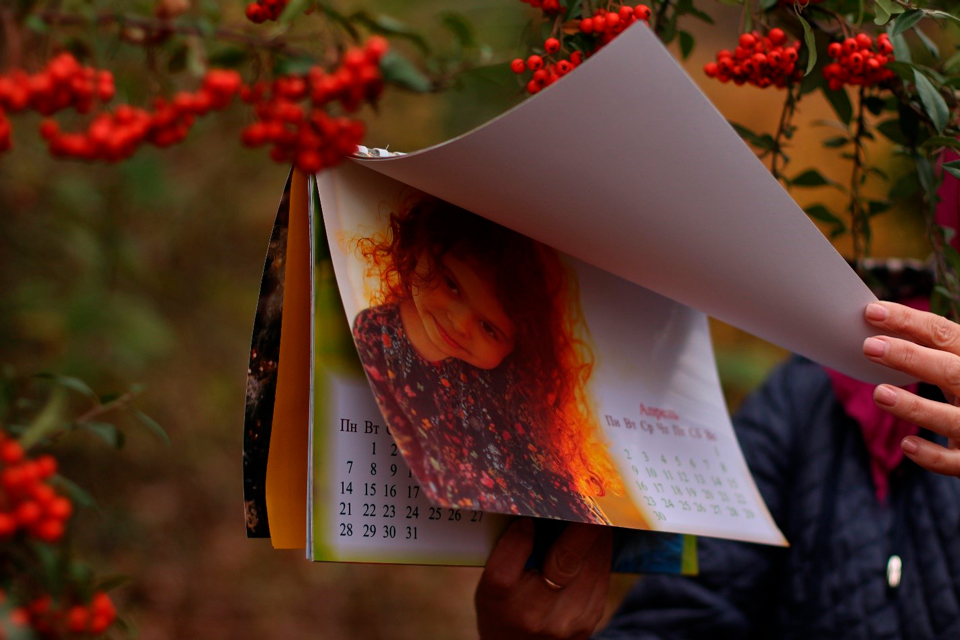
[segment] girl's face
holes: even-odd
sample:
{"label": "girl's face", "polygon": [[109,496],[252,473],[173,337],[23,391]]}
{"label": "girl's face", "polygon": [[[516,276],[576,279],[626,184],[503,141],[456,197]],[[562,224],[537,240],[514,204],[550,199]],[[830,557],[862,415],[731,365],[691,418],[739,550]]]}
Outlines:
{"label": "girl's face", "polygon": [[497,296],[489,269],[469,258],[459,258],[451,250],[435,261],[426,251],[419,257],[416,270],[421,285],[412,287],[412,299],[430,340],[442,353],[482,369],[494,369],[514,350],[516,329]]}

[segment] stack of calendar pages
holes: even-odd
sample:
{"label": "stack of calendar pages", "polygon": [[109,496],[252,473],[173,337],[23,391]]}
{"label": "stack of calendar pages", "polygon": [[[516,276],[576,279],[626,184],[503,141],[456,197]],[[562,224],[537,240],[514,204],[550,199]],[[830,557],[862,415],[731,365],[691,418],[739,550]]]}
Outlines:
{"label": "stack of calendar pages", "polygon": [[[878,380],[881,372],[858,354],[867,332],[860,314],[874,297],[644,25],[636,25],[556,84],[481,128],[446,143],[408,155],[363,149],[351,160],[312,177],[293,171],[281,199],[262,279],[249,364],[244,431],[244,497],[248,536],[269,537],[276,548],[301,548],[315,561],[482,565],[502,530],[517,516],[535,517],[546,541],[567,521],[616,527],[615,571],[696,572],[696,535],[786,545],[744,462],[725,404],[711,346],[707,313],[861,380]],[[584,132],[556,136],[551,113],[589,114]]]}

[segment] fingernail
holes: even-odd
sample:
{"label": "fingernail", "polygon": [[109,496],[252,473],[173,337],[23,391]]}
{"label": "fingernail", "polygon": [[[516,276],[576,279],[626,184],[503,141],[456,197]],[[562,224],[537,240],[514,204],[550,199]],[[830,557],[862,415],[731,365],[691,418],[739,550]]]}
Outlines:
{"label": "fingernail", "polygon": [[871,303],[867,305],[865,312],[865,316],[868,320],[875,321],[883,321],[887,319],[888,313],[886,307],[877,303]]}
{"label": "fingernail", "polygon": [[888,385],[879,385],[874,392],[874,400],[879,404],[888,406],[892,406],[896,403],[898,396],[897,392],[893,388]]}
{"label": "fingernail", "polygon": [[887,345],[885,341],[875,338],[867,338],[863,344],[863,351],[867,356],[876,357],[881,357],[885,355],[887,350]]}
{"label": "fingernail", "polygon": [[919,450],[919,446],[915,439],[910,437],[902,439],[901,446],[903,451],[909,454],[916,454]]}

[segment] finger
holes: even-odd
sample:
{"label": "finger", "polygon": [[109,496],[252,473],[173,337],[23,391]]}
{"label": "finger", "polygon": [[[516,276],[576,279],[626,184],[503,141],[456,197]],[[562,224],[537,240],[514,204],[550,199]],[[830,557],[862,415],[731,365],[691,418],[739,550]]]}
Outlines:
{"label": "finger", "polygon": [[609,535],[602,537],[595,547],[598,551],[598,560],[594,565],[597,569],[591,580],[593,588],[588,598],[587,605],[581,614],[580,627],[587,631],[587,636],[591,635],[596,628],[603,616],[605,610],[611,577],[612,551],[612,531]]}
{"label": "finger", "polygon": [[578,574],[589,551],[602,531],[603,527],[578,523],[571,523],[563,532],[548,552],[542,571],[543,575],[552,582],[562,587],[568,585]]}
{"label": "finger", "polygon": [[924,347],[905,340],[883,336],[876,336],[865,339],[863,346],[863,353],[870,360],[909,374],[915,377],[940,387],[946,393],[958,394],[960,390],[960,357],[947,352]]}
{"label": "finger", "polygon": [[913,424],[926,428],[952,439],[960,439],[960,408],[944,403],[922,398],[908,391],[888,385],[880,385],[874,391],[874,400],[877,406],[890,413]]}
{"label": "finger", "polygon": [[477,588],[477,599],[482,598],[484,594],[502,595],[508,592],[519,583],[524,574],[524,567],[533,549],[534,541],[534,524],[531,518],[519,518],[510,525],[496,544],[489,557]]}
{"label": "finger", "polygon": [[867,305],[864,316],[866,320],[875,326],[912,339],[931,347],[960,355],[960,326],[944,317],[929,312],[921,311],[899,304],[888,302],[878,302]]}
{"label": "finger", "polygon": [[960,450],[950,450],[939,445],[914,436],[909,436],[902,441],[901,446],[906,456],[927,470],[947,476],[960,476]]}
{"label": "finger", "polygon": [[[610,566],[609,549],[604,536],[600,535],[586,555],[580,571],[567,587],[558,593],[552,617],[555,623],[550,625],[550,631],[558,638],[587,638],[600,617],[596,615],[596,602],[591,601],[597,585],[603,581],[604,577],[609,575]],[[602,616],[602,603],[600,612]]]}

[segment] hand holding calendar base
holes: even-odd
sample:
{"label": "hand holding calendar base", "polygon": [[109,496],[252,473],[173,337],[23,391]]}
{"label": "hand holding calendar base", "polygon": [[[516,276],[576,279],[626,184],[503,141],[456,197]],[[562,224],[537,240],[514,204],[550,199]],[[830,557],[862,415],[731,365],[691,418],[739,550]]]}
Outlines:
{"label": "hand holding calendar base", "polygon": [[534,539],[534,524],[530,518],[521,518],[511,524],[492,551],[478,586],[475,598],[479,632],[482,640],[504,639],[519,640],[532,639],[583,640],[590,636],[603,614],[609,585],[612,548],[612,530],[608,527],[574,523],[569,525],[550,549],[541,570],[525,569],[525,564],[533,549]]}
{"label": "hand holding calendar base", "polygon": [[874,392],[874,400],[877,406],[898,417],[949,438],[949,449],[915,436],[908,436],[900,443],[905,455],[927,470],[946,475],[960,476],[960,409],[957,399],[960,394],[960,325],[940,316],[889,302],[868,304],[864,318],[871,324],[903,338],[880,336],[868,338],[863,345],[864,355],[870,360],[912,375],[921,380],[939,386],[951,404],[925,399],[905,390],[889,385],[879,385]]}

